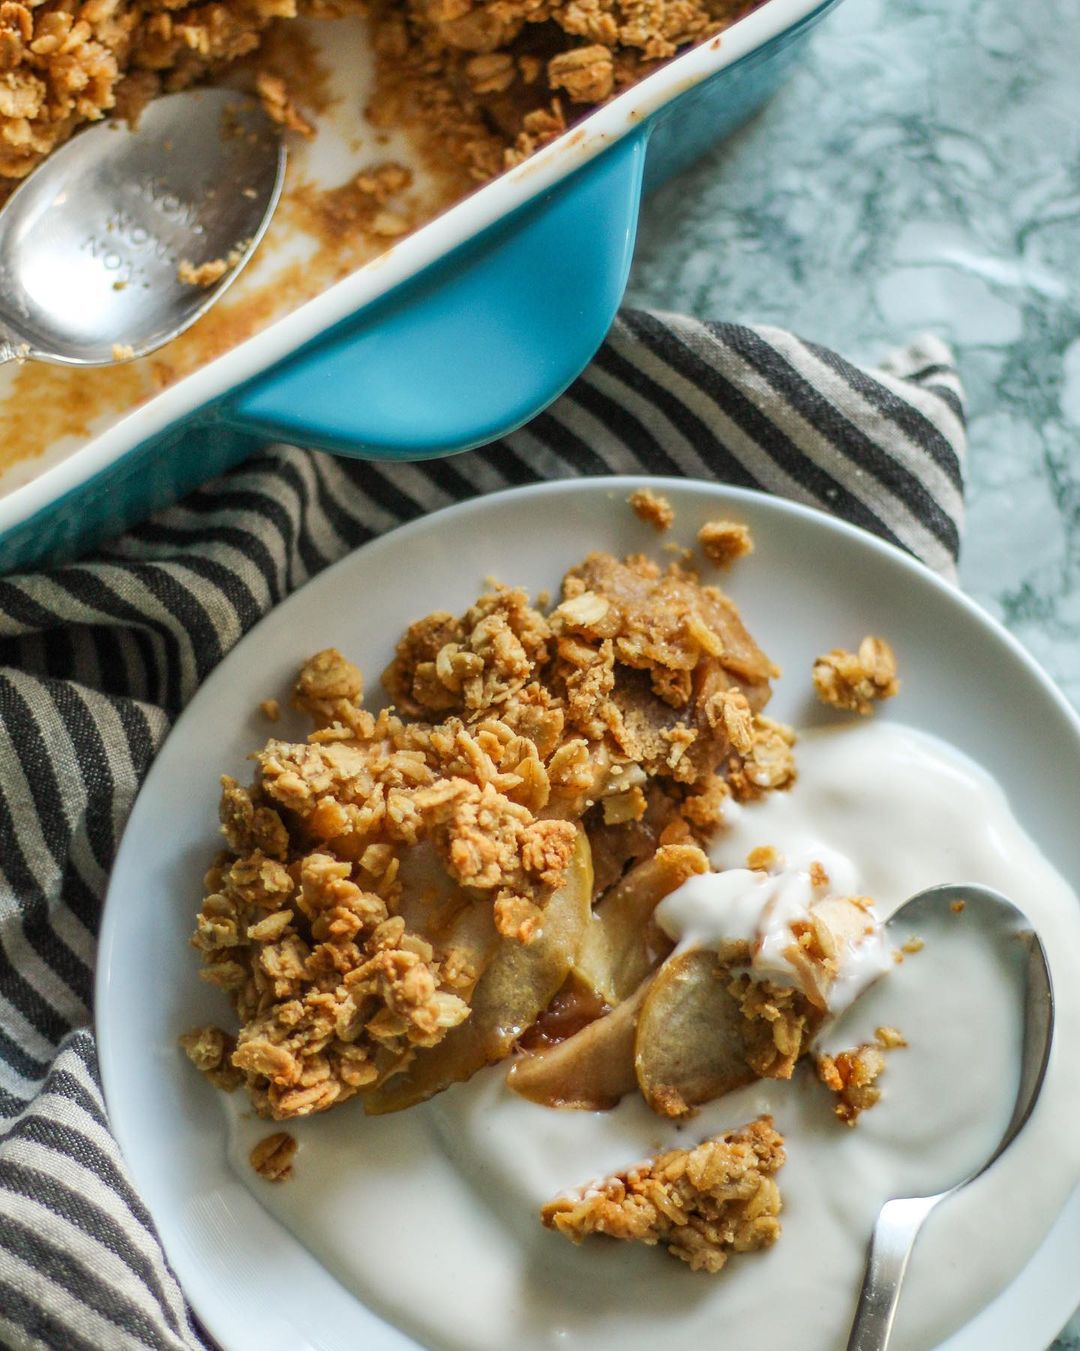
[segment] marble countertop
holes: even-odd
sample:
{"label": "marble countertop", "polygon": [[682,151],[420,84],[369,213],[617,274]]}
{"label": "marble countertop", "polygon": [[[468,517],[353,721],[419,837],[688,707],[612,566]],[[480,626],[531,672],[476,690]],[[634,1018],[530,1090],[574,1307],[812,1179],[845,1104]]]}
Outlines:
{"label": "marble countertop", "polygon": [[[963,586],[1018,637],[1080,707],[1080,75],[1080,0],[848,0],[822,23],[800,70],[754,122],[646,204],[627,302],[707,317],[780,324],[862,361],[873,361],[918,331],[931,330],[951,342],[967,389],[969,422],[968,517],[960,572]],[[1080,1315],[1055,1344],[1056,1351],[1080,1351]]]}

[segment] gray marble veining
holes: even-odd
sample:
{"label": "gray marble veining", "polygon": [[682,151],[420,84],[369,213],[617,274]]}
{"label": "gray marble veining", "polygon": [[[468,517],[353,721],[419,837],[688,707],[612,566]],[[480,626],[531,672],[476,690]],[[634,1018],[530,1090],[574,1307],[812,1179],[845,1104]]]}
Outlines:
{"label": "gray marble veining", "polygon": [[[963,586],[1021,640],[1080,707],[1080,0],[849,0],[822,24],[807,59],[792,81],[748,127],[645,205],[628,302],[710,317],[781,324],[866,362],[918,331],[930,329],[952,343],[967,390],[970,434],[968,521],[960,570]],[[1055,1344],[1056,1351],[1080,1351],[1080,1315]]]}
{"label": "gray marble veining", "polygon": [[964,586],[1021,639],[1080,705],[1080,0],[893,0],[847,0],[819,29],[808,58],[792,81],[748,128],[646,204],[628,301],[718,318],[777,323],[868,361],[920,329],[930,329],[952,342],[968,392],[970,424],[968,524],[961,570]]}

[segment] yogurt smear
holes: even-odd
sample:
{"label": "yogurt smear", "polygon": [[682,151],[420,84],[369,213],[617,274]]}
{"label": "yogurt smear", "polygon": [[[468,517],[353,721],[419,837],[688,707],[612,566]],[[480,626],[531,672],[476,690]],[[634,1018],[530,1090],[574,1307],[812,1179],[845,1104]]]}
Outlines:
{"label": "yogurt smear", "polygon": [[[870,904],[857,904],[851,897],[857,892],[858,872],[851,860],[824,844],[808,851],[776,872],[735,868],[693,876],[661,902],[655,913],[656,922],[681,949],[713,949],[722,954],[733,943],[747,944],[751,954],[744,968],[753,979],[800,988],[810,1002],[837,1016],[895,963],[880,919]],[[835,956],[824,962],[808,961],[799,949],[796,934],[799,926],[811,926],[815,920],[826,930],[836,948]]]}
{"label": "yogurt smear", "polygon": [[[874,1216],[888,1196],[923,1194],[956,1180],[991,1153],[1008,1119],[1017,1084],[1021,1016],[998,937],[962,913],[943,917],[920,951],[863,994],[825,1039],[824,1050],[856,1045],[882,1023],[898,1027],[910,1044],[889,1057],[881,1102],[850,1131],[832,1116],[830,1096],[808,1071],[785,1083],[764,1080],[710,1104],[687,1123],[660,1120],[632,1093],[610,1112],[557,1111],[530,1103],[505,1088],[505,1066],[494,1066],[423,1106],[389,1118],[365,1118],[358,1101],[290,1126],[300,1142],[293,1180],[275,1186],[251,1171],[246,1154],[268,1125],[244,1117],[239,1095],[221,1095],[230,1117],[230,1155],[243,1184],[358,1298],[424,1345],[442,1351],[570,1351],[726,1348],[736,1351],[843,1351]],[[1080,1003],[1070,971],[1080,949],[1080,902],[1015,820],[1002,790],[984,771],[946,744],[912,729],[877,719],[800,738],[797,784],[734,813],[711,850],[717,868],[741,868],[750,849],[771,845],[792,861],[819,859],[841,884],[838,857],[851,863],[842,889],[874,897],[885,917],[915,891],[947,879],[989,883],[1013,897],[1036,923],[1056,971],[1058,1047],[1039,1106],[1014,1145],[987,1174],[932,1214],[913,1255],[893,1343],[897,1351],[927,1351],[984,1306],[1020,1269],[1050,1226],[1080,1170],[1080,1081],[1062,1056],[1080,1041]],[[782,1236],[768,1252],[736,1256],[717,1278],[694,1273],[659,1251],[595,1239],[577,1249],[539,1225],[539,1207],[557,1194],[660,1151],[742,1124],[767,1111],[786,1138],[788,1162],[777,1177],[784,1200]]]}

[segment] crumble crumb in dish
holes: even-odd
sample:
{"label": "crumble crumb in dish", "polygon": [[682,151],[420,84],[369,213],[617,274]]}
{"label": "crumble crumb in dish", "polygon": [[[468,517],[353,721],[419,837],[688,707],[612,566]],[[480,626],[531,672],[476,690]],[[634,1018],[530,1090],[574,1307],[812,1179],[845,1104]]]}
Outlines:
{"label": "crumble crumb in dish", "polygon": [[184,285],[200,288],[205,288],[213,285],[225,275],[229,265],[224,258],[217,258],[197,265],[188,260],[181,260],[177,268],[177,280]]}
{"label": "crumble crumb in dish", "polygon": [[875,1084],[885,1067],[885,1051],[907,1047],[907,1042],[895,1028],[885,1026],[877,1028],[874,1042],[864,1043],[853,1049],[839,1052],[834,1055],[823,1054],[817,1058],[816,1066],[819,1079],[837,1098],[834,1108],[835,1115],[849,1127],[855,1126],[861,1113],[873,1107],[881,1098],[881,1089]]}
{"label": "crumble crumb in dish", "polygon": [[895,696],[899,689],[896,658],[891,646],[881,637],[867,636],[861,642],[856,653],[836,648],[819,657],[813,666],[812,677],[818,697],[826,704],[865,716],[872,713],[875,702]]}
{"label": "crumble crumb in dish", "polygon": [[181,284],[198,288],[207,288],[215,284],[239,263],[244,252],[250,244],[250,240],[243,240],[234,245],[226,256],[205,261],[197,265],[186,259],[181,260],[177,268],[177,279]]}
{"label": "crumble crumb in dish", "polygon": [[278,1182],[287,1180],[292,1174],[293,1164],[298,1145],[294,1137],[286,1132],[276,1132],[259,1140],[250,1152],[249,1161],[255,1172],[268,1181]]}
{"label": "crumble crumb in dish", "polygon": [[[513,1092],[550,1109],[605,1111],[633,1093],[669,1123],[755,1080],[788,1080],[810,1055],[826,1016],[853,1001],[893,960],[869,898],[837,891],[843,863],[785,857],[774,844],[750,848],[745,867],[713,871],[706,850],[734,805],[788,789],[795,779],[794,731],[764,714],[776,669],[752,638],[731,599],[684,564],[593,552],[566,572],[557,594],[537,606],[524,590],[492,582],[463,613],[436,610],[406,626],[380,679],[391,706],[369,707],[361,671],[333,647],[318,652],[301,666],[291,700],[313,728],[303,742],[271,735],[253,755],[253,782],[221,777],[220,823],[226,847],[209,868],[192,943],[202,953],[202,977],[230,997],[233,1025],[197,1027],[180,1039],[189,1060],[219,1089],[244,1088],[258,1116],[283,1123],[357,1098],[368,1115],[404,1110],[500,1061]],[[696,1270],[719,1272],[729,1253],[769,1246],[777,1237],[783,1140],[765,1116],[738,1131],[660,1157],[544,1207],[543,1223],[577,1241],[592,1232],[665,1247]],[[848,1121],[874,1102],[884,1038],[817,1063]],[[281,1131],[255,1145],[251,1165],[271,1181],[290,1175],[296,1143]],[[277,700],[259,706],[276,723]]]}
{"label": "crumble crumb in dish", "polygon": [[627,501],[635,513],[643,522],[651,525],[659,532],[666,530],[674,523],[675,512],[667,498],[662,495],[653,493],[649,488],[640,488],[631,493]]}
{"label": "crumble crumb in dish", "polygon": [[698,532],[698,543],[706,558],[715,565],[722,568],[728,567],[734,562],[752,552],[754,547],[751,534],[747,525],[734,521],[721,519],[705,523]]}
{"label": "crumble crumb in dish", "polygon": [[542,1223],[578,1243],[592,1234],[649,1245],[661,1244],[696,1271],[719,1273],[732,1253],[756,1251],[771,1246],[780,1235],[781,1196],[774,1177],[785,1161],[784,1143],[769,1117],[761,1117],[744,1127],[705,1141],[691,1149],[674,1149],[640,1165],[547,1203],[541,1211]]}

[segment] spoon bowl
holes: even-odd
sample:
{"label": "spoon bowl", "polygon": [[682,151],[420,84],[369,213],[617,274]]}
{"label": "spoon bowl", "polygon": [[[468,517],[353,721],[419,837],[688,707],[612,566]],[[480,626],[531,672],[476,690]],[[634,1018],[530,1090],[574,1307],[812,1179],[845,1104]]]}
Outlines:
{"label": "spoon bowl", "polygon": [[[80,133],[52,155],[15,191],[0,213],[0,360],[35,359],[64,365],[99,366],[147,355],[181,333],[212,305],[237,276],[261,239],[280,195],[286,156],[278,131],[256,100],[228,89],[200,89],[156,99],[144,110],[135,129],[116,119]],[[181,264],[193,267],[223,261],[222,273],[201,284],[181,280]]]}
{"label": "spoon bowl", "polygon": [[915,894],[888,919],[889,929],[943,915],[961,902],[966,912],[1002,927],[1027,949],[1025,960],[1019,965],[1023,986],[1023,1025],[1020,1074],[1013,1110],[1001,1140],[988,1158],[947,1188],[929,1196],[892,1198],[881,1207],[871,1238],[863,1284],[846,1351],[887,1351],[895,1319],[900,1291],[914,1242],[925,1219],[936,1206],[980,1176],[1004,1153],[1028,1120],[1036,1104],[1048,1063],[1053,1039],[1054,999],[1048,963],[1041,941],[1025,914],[1002,894],[981,885],[943,884]]}

